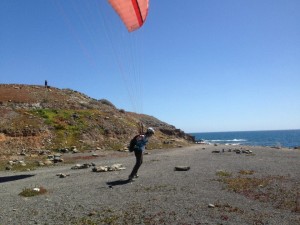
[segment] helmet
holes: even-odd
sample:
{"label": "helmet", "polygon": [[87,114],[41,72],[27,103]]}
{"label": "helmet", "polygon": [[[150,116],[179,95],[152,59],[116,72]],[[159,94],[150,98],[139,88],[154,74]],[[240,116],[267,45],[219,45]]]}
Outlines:
{"label": "helmet", "polygon": [[147,132],[146,133],[150,134],[154,134],[155,132],[153,128],[152,127],[148,127],[150,128],[147,128]]}

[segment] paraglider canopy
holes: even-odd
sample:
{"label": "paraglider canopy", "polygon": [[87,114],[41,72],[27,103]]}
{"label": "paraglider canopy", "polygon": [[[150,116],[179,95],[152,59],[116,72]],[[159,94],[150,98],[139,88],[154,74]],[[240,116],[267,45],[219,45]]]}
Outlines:
{"label": "paraglider canopy", "polygon": [[127,29],[130,32],[140,28],[144,23],[148,14],[149,0],[108,0],[108,1],[121,18]]}

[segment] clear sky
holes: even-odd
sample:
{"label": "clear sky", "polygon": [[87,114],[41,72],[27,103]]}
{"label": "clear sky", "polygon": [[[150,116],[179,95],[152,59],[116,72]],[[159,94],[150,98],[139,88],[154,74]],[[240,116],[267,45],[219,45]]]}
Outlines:
{"label": "clear sky", "polygon": [[0,83],[35,84],[44,85],[44,80],[48,80],[48,85],[60,88],[68,88],[82,92],[95,99],[108,99],[118,108],[148,114],[188,132],[232,131],[288,129],[300,129],[300,0],[150,0],[149,15],[143,27],[135,32],[129,34],[106,0],[0,0]]}

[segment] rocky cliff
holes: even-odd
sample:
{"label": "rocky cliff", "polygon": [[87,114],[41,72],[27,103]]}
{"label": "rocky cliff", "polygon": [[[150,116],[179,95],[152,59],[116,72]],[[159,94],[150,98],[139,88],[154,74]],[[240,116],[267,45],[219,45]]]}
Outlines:
{"label": "rocky cliff", "polygon": [[122,109],[117,109],[112,103],[105,99],[97,100],[89,97],[84,94],[68,89],[60,89],[52,87],[47,87],[35,85],[0,84],[0,156],[13,155],[22,152],[27,152],[41,150],[55,150],[74,147],[81,151],[92,149],[101,149],[114,150],[125,149],[131,139],[139,130],[139,124],[142,123],[145,128],[149,126],[153,127],[157,132],[150,142],[148,148],[164,148],[188,145],[194,141],[193,137],[176,128],[149,115],[139,114],[128,112]]}

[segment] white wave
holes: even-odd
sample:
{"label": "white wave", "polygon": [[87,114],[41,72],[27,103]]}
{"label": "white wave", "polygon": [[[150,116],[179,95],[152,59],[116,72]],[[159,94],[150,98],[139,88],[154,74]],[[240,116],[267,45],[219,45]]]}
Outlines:
{"label": "white wave", "polygon": [[207,141],[214,142],[244,142],[248,140],[244,139],[233,139],[231,140],[209,140]]}
{"label": "white wave", "polygon": [[240,143],[225,143],[225,145],[235,146],[240,145]]}
{"label": "white wave", "polygon": [[233,139],[234,142],[241,142],[248,141],[246,139]]}

